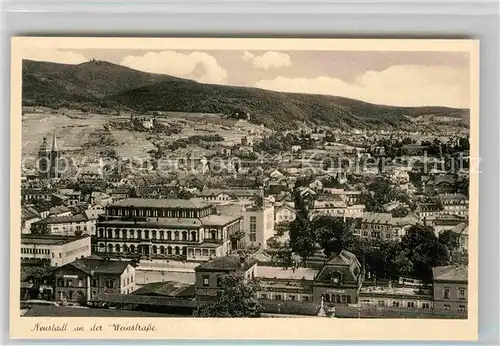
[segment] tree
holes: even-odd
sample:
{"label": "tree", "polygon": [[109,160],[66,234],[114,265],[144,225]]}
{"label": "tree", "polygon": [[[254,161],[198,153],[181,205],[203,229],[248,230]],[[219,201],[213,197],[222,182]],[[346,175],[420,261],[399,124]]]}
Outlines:
{"label": "tree", "polygon": [[383,205],[392,201],[394,196],[394,190],[392,186],[389,181],[384,178],[378,177],[374,182],[369,185],[366,192],[362,194],[362,199],[367,211],[374,212],[385,212]]}
{"label": "tree", "polygon": [[181,199],[189,199],[193,197],[194,196],[190,191],[183,189],[181,189],[178,194],[178,198]]}
{"label": "tree", "polygon": [[302,258],[304,262],[316,251],[316,236],[309,214],[309,203],[301,194],[299,189],[297,187],[294,192],[296,215],[296,219],[290,223],[290,244],[292,251],[298,253]]}
{"label": "tree", "polygon": [[324,250],[326,256],[330,256],[332,253],[339,254],[343,249],[347,250],[351,248],[354,241],[354,235],[350,226],[350,225],[341,218],[329,216],[319,216],[313,220],[313,227],[316,233],[317,240]]}
{"label": "tree", "polygon": [[271,257],[271,261],[277,266],[281,267],[285,270],[293,266],[292,253],[290,246],[288,242],[281,243],[274,238],[270,238],[267,242],[268,247],[264,252]]}
{"label": "tree", "polygon": [[396,269],[397,267],[397,276],[401,276],[403,277],[408,276],[412,274],[413,268],[413,262],[410,260],[409,255],[410,255],[408,250],[401,250],[393,259],[393,264]]}
{"label": "tree", "polygon": [[455,233],[450,230],[445,230],[439,234],[439,242],[444,245],[448,248],[450,252],[458,248],[459,244],[458,243],[458,237],[456,233]]}
{"label": "tree", "polygon": [[200,317],[252,317],[259,316],[262,310],[262,306],[258,302],[256,298],[256,294],[259,289],[259,285],[257,281],[253,280],[250,281],[246,279],[242,271],[236,271],[228,274],[222,274],[220,278],[223,289],[222,294],[218,300],[206,304],[199,307],[195,310],[194,315]]}
{"label": "tree", "polygon": [[406,217],[410,212],[410,210],[407,206],[401,205],[391,211],[392,216],[397,218]]}
{"label": "tree", "polygon": [[412,262],[413,266],[412,274],[426,282],[432,282],[432,267],[440,266],[449,264],[449,249],[435,236],[433,228],[428,226],[416,225],[417,226],[412,226],[402,238],[401,243],[401,249],[406,252],[408,259]]}

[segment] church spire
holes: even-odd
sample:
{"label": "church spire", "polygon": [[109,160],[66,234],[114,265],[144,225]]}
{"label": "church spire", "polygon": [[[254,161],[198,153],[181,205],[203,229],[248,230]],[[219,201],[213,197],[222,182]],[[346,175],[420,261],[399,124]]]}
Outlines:
{"label": "church spire", "polygon": [[51,151],[57,152],[58,150],[56,134],[56,130],[55,129],[53,133],[52,146]]}

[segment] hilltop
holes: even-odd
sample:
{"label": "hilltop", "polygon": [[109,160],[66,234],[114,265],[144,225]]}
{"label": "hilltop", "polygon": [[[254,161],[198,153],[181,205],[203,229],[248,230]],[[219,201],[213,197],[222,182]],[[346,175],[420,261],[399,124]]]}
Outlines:
{"label": "hilltop", "polygon": [[372,104],[352,99],[333,96],[277,92],[262,89],[198,83],[192,80],[157,74],[146,73],[103,61],[92,61],[76,65],[71,65],[25,60],[23,64],[23,106],[37,106],[82,108],[95,107],[112,110],[130,110],[138,112],[155,111],[170,111],[216,113],[221,113],[233,116],[249,113],[253,122],[274,129],[291,129],[304,122],[310,125],[324,125],[338,128],[405,129],[414,129],[442,119],[444,123],[449,124],[451,119],[454,125],[460,127],[468,127],[469,110],[440,107],[396,107]]}

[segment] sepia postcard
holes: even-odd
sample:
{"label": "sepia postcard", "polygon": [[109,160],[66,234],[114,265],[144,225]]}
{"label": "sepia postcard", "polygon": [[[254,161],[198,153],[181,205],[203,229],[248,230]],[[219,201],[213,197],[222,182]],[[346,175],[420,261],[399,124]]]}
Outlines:
{"label": "sepia postcard", "polygon": [[112,38],[20,37],[12,38],[11,103],[11,215],[10,334],[17,339],[164,339],[359,340],[476,340],[478,331],[478,231],[479,41],[471,40],[399,39]]}

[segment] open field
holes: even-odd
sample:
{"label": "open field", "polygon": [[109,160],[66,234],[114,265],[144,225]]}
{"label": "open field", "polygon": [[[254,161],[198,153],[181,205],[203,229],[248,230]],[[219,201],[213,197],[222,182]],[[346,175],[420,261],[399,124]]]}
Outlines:
{"label": "open field", "polygon": [[72,111],[65,111],[64,114],[60,112],[46,113],[27,113],[23,115],[22,122],[22,155],[36,155],[39,147],[42,141],[45,136],[50,146],[54,129],[57,129],[57,137],[59,148],[65,150],[72,150],[81,148],[83,144],[87,142],[91,133],[98,129],[102,129],[109,116],[105,115],[87,114],[84,116],[79,115],[71,116]]}
{"label": "open field", "polygon": [[132,132],[124,130],[110,130],[111,133],[118,143],[118,145],[115,149],[118,155],[123,158],[137,158],[143,160],[147,159],[149,156],[148,151],[155,149],[157,148],[149,141],[146,138],[149,134],[145,132]]}

